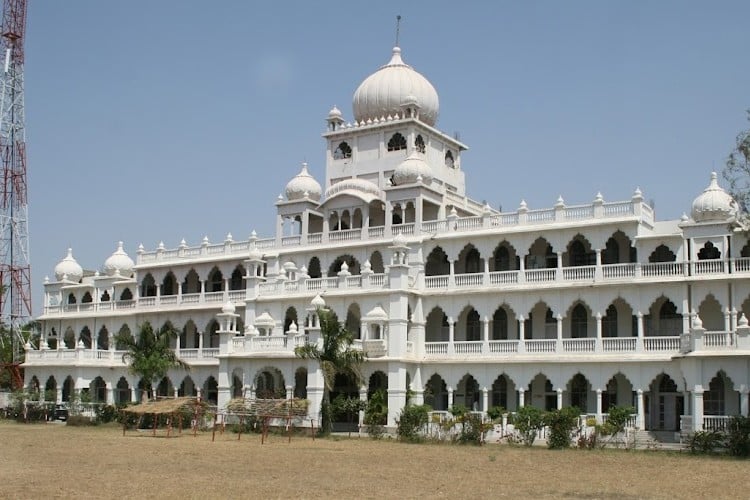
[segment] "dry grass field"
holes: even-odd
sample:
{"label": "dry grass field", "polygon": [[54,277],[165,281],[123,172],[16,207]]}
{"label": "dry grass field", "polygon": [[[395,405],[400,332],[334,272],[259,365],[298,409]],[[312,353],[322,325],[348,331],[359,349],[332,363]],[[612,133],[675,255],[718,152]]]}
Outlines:
{"label": "dry grass field", "polygon": [[212,444],[210,433],[165,438],[130,432],[124,437],[117,427],[76,428],[57,424],[24,425],[0,421],[0,498],[408,498],[498,498],[746,498],[750,492],[750,462],[661,452],[587,451],[550,451],[537,447],[530,449],[491,444],[483,447],[403,444],[391,440],[294,438],[290,443],[278,435],[262,446],[258,435],[243,435],[239,442],[235,434],[218,435]]}

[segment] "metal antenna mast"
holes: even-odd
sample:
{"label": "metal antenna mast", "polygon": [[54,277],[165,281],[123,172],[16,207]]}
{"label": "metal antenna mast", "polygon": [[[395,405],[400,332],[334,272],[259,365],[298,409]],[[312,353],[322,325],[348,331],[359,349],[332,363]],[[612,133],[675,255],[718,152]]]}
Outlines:
{"label": "metal antenna mast", "polygon": [[27,9],[27,0],[4,0],[3,9],[1,41],[3,63],[2,70],[2,94],[0,98],[0,158],[3,170],[2,189],[0,196],[0,282],[2,289],[0,296],[0,318],[3,327],[0,336],[0,342],[11,342],[13,346],[13,362],[16,380],[18,375],[18,357],[24,341],[20,329],[31,317],[31,306],[26,151],[25,146],[24,83],[24,44]]}

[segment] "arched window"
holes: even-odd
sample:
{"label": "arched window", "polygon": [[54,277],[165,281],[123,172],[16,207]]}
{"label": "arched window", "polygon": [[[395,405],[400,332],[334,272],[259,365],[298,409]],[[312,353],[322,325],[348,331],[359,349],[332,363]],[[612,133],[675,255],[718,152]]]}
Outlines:
{"label": "arched window", "polygon": [[312,257],[309,262],[308,267],[308,273],[309,277],[313,279],[322,277],[321,266],[318,257]]}
{"label": "arched window", "polygon": [[704,415],[725,415],[725,383],[724,378],[720,372],[709,382],[709,390],[704,392]]}
{"label": "arched window", "polygon": [[712,242],[708,240],[704,245],[698,253],[698,260],[705,260],[718,259],[721,257],[721,253],[718,248],[716,248]]}
{"label": "arched window", "polygon": [[144,278],[142,282],[141,289],[141,297],[155,297],[157,289],[153,276],[149,272]]}
{"label": "arched window", "polygon": [[230,282],[230,290],[241,290],[245,289],[245,281],[244,277],[245,271],[241,266],[237,266],[234,270],[231,275]]}
{"label": "arched window", "polygon": [[123,301],[133,300],[133,296],[132,293],[129,288],[125,288],[121,294],[120,296],[120,300]]}
{"label": "arched window", "polygon": [[666,262],[676,262],[676,255],[665,245],[661,244],[655,249],[649,257],[649,263]]}
{"label": "arched window", "polygon": [[83,303],[91,303],[93,299],[92,298],[91,294],[88,292],[86,292],[83,297],[81,301]]}
{"label": "arched window", "polygon": [[162,296],[168,296],[177,295],[177,281],[173,273],[170,270],[165,277],[162,284],[161,293]]}
{"label": "arched window", "polygon": [[472,309],[467,315],[466,326],[466,341],[477,341],[481,340],[481,323],[479,314],[476,310]]}
{"label": "arched window", "polygon": [[68,294],[68,298],[67,303],[70,304],[76,304],[76,298],[73,293]]}
{"label": "arched window", "polygon": [[579,373],[575,375],[571,381],[570,387],[571,393],[571,406],[577,407],[579,409],[583,412],[587,412],[587,404],[588,382],[584,376]]}
{"label": "arched window", "polygon": [[424,140],[421,135],[417,135],[416,139],[415,140],[415,149],[420,153],[424,154],[426,150],[426,148]]}
{"label": "arched window", "polygon": [[501,307],[497,309],[493,315],[492,336],[493,340],[508,340],[508,318],[505,309]]}
{"label": "arched window", "polygon": [[221,272],[218,268],[214,268],[209,275],[208,279],[207,288],[206,286],[208,292],[218,292],[223,291],[223,276]]}
{"label": "arched window", "polygon": [[615,239],[611,237],[607,240],[604,251],[602,253],[602,263],[606,265],[611,264],[616,264],[620,262],[620,258],[619,245]]}
{"label": "arched window", "polygon": [[334,159],[337,160],[351,158],[352,154],[352,150],[348,143],[343,140],[337,147],[334,151],[333,156]]}
{"label": "arched window", "polygon": [[611,304],[606,311],[605,315],[602,319],[602,337],[618,337],[618,332],[617,327],[618,319],[617,310],[613,303]]}
{"label": "arched window", "polygon": [[445,166],[449,168],[454,168],[454,158],[452,153],[450,150],[445,153]]}
{"label": "arched window", "polygon": [[106,302],[110,301],[110,296],[108,292],[108,291],[105,290],[103,294],[102,294],[100,298],[100,302]]}
{"label": "arched window", "polygon": [[390,139],[387,145],[387,151],[394,151],[405,150],[407,146],[406,140],[402,134],[396,132]]}
{"label": "arched window", "polygon": [[503,245],[499,247],[496,251],[494,255],[494,271],[507,271],[511,270],[510,263],[510,254],[507,247]]}
{"label": "arched window", "polygon": [[581,304],[577,304],[573,310],[571,316],[571,338],[586,338],[587,336],[588,315],[585,307]]}

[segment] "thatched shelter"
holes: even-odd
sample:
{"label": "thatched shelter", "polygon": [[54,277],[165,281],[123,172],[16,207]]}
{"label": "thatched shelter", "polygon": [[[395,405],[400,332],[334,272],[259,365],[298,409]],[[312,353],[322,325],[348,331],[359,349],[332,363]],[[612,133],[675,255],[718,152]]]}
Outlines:
{"label": "thatched shelter", "polygon": [[[170,435],[176,417],[178,418],[179,430],[182,431],[182,416],[187,413],[192,415],[194,435],[197,431],[198,423],[198,417],[208,405],[195,397],[180,397],[155,400],[149,400],[137,405],[126,407],[121,410],[122,413],[131,414],[139,416],[139,421],[147,414],[152,416],[153,422],[153,428],[152,432],[155,436],[158,422],[158,417],[162,415],[168,415],[167,424],[167,436]],[[123,436],[127,427],[127,423],[123,423]]]}

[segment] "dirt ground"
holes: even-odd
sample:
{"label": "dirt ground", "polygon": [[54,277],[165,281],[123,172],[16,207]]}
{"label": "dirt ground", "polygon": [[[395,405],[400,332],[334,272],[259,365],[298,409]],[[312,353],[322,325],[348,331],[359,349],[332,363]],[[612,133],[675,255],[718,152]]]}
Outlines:
{"label": "dirt ground", "polygon": [[0,498],[421,498],[493,498],[502,497],[525,498],[746,498],[750,492],[750,462],[721,458],[709,458],[655,451],[551,451],[536,447],[531,449],[492,444],[481,447],[426,444],[412,445],[386,440],[294,437],[290,443],[281,436],[270,436],[270,441],[261,446],[259,435],[219,434],[213,443],[209,433],[168,438],[130,431],[124,437],[117,427],[76,428],[58,424],[25,425],[0,421]]}

